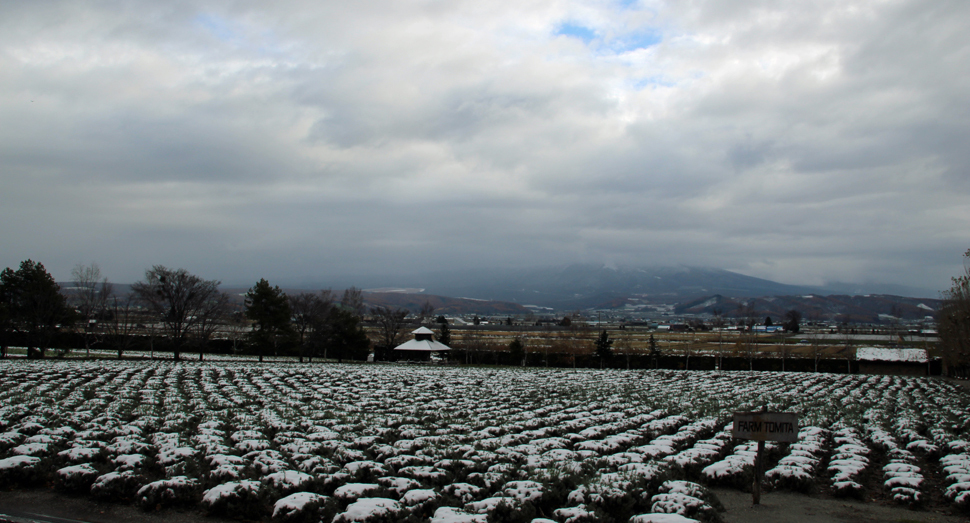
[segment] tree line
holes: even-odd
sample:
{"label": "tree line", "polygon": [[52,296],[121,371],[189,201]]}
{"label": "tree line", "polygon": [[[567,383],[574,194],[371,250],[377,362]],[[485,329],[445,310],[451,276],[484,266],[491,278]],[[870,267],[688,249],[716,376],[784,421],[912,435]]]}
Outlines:
{"label": "tree line", "polygon": [[[96,264],[75,266],[69,288],[62,290],[41,263],[27,259],[17,269],[7,268],[0,272],[0,357],[5,357],[12,342],[26,346],[28,358],[43,358],[58,335],[70,330],[88,354],[99,343],[117,350],[119,358],[139,342],[147,342],[153,351],[156,338],[179,359],[187,351],[198,351],[201,358],[218,332],[222,342],[231,342],[234,353],[242,349],[260,356],[294,352],[302,363],[313,358],[364,359],[372,347],[363,326],[366,309],[361,291],[351,286],[339,299],[329,290],[288,295],[262,278],[246,294],[242,305],[220,289],[219,280],[206,280],[183,269],[170,269],[159,264],[145,271],[145,278],[133,284],[128,293],[118,294]],[[970,376],[970,249],[964,255],[964,272],[953,279],[951,288],[943,293],[943,304],[937,316],[942,357],[949,375]],[[374,349],[377,360],[394,360],[392,349],[403,341],[410,311],[380,306],[370,309],[375,340]],[[612,341],[603,332],[595,346],[600,367],[611,359]],[[802,314],[789,310],[781,322],[787,331],[798,333]],[[750,306],[740,307],[738,313],[749,330],[755,324],[756,314]],[[450,334],[446,319],[438,316],[439,340],[450,346]],[[415,317],[420,324],[431,317],[435,309],[427,303]],[[817,367],[821,346],[816,336],[811,339]],[[724,326],[723,311],[715,312],[713,326]],[[463,342],[463,352],[474,351],[474,343]],[[515,346],[512,361],[521,361],[519,346]]]}
{"label": "tree line", "polygon": [[16,270],[8,268],[0,273],[0,357],[5,357],[13,341],[26,346],[28,358],[44,358],[51,348],[56,336],[67,331],[72,332],[88,354],[93,346],[104,343],[117,350],[119,358],[134,345],[136,338],[146,338],[153,351],[155,338],[163,339],[178,361],[186,351],[198,351],[201,360],[215,335],[230,339],[234,348],[242,348],[259,356],[296,351],[301,362],[316,357],[343,359],[364,359],[371,347],[363,326],[364,303],[361,290],[352,287],[346,290],[338,302],[330,289],[315,293],[303,292],[290,296],[262,279],[249,289],[241,306],[228,294],[219,290],[220,281],[204,279],[183,269],[171,269],[159,264],[145,271],[145,279],[131,285],[130,293],[118,294],[96,264],[75,266],[69,288],[63,290],[42,264],[27,259]]}

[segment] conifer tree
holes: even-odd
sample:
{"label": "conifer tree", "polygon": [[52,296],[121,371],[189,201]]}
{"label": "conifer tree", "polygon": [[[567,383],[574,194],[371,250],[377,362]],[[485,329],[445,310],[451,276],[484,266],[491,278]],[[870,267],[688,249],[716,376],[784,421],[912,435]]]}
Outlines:
{"label": "conifer tree", "polygon": [[451,332],[449,327],[447,321],[443,322],[440,322],[439,335],[438,333],[437,340],[441,343],[450,347],[451,345]]}
{"label": "conifer tree", "polygon": [[605,361],[609,359],[613,356],[612,349],[613,342],[606,330],[603,330],[595,343],[596,348],[595,352],[601,363],[601,367],[604,365]]}
{"label": "conifer tree", "polygon": [[289,301],[285,293],[277,286],[271,287],[267,280],[262,279],[245,294],[245,316],[253,322],[253,330],[250,334],[250,342],[257,352],[261,363],[266,352],[271,346],[274,353],[278,353],[279,343],[291,334],[291,311]]}
{"label": "conifer tree", "polygon": [[513,365],[520,364],[524,366],[525,360],[525,348],[523,343],[520,338],[515,338],[509,345],[510,356]]}
{"label": "conifer tree", "polygon": [[370,342],[360,322],[360,318],[352,311],[333,307],[324,320],[326,325],[314,330],[315,339],[313,344],[322,346],[330,351],[329,357],[338,359],[338,363],[345,359],[362,360],[366,358],[370,348]]}
{"label": "conifer tree", "polygon": [[60,287],[42,264],[28,259],[21,263],[18,270],[7,268],[0,273],[0,317],[3,338],[0,343],[5,358],[10,333],[14,330],[25,334],[28,347],[28,358],[42,358],[58,330],[58,325],[71,322],[74,316],[73,312],[67,305],[65,297],[60,293]]}

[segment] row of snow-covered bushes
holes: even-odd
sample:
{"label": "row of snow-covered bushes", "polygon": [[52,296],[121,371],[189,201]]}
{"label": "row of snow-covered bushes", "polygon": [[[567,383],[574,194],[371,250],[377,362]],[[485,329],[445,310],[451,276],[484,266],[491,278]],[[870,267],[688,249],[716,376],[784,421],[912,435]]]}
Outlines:
{"label": "row of snow-covered bushes", "polygon": [[[731,439],[726,425],[732,412],[768,408],[799,411],[803,427],[799,444],[769,446],[769,485],[796,490],[835,489],[835,479],[844,471],[851,482],[851,465],[874,453],[887,454],[887,440],[919,461],[954,455],[970,426],[970,399],[964,391],[941,381],[911,378],[789,373],[529,370],[366,366],[327,366],[104,362],[0,363],[0,481],[7,487],[42,482],[96,497],[131,502],[152,510],[174,504],[204,507],[210,513],[241,517],[333,518],[342,521],[357,517],[474,520],[481,517],[504,520],[613,521],[669,512],[712,521],[717,519],[717,501],[705,494],[701,484],[750,488],[754,448]],[[945,483],[958,505],[963,460],[946,458],[955,468]],[[885,469],[886,496],[902,484]],[[831,457],[828,472],[818,464]]]}
{"label": "row of snow-covered bushes", "polygon": [[[531,350],[520,358],[505,350],[468,350],[456,348],[448,353],[447,358],[458,363],[534,367],[642,370],[660,369],[669,370],[694,370],[709,371],[717,369],[729,371],[816,372],[816,361],[812,358],[788,356],[783,362],[780,357],[755,355],[751,360],[745,356],[737,356],[735,352],[726,349],[723,358],[708,353],[691,355],[689,359],[682,355],[663,351],[656,359],[648,354],[614,354],[611,358],[603,359],[592,353],[576,354]],[[841,374],[850,373],[859,374],[859,362],[842,358],[826,358],[818,360],[818,372]],[[937,376],[943,371],[940,360],[934,360],[930,366],[930,373]]]}

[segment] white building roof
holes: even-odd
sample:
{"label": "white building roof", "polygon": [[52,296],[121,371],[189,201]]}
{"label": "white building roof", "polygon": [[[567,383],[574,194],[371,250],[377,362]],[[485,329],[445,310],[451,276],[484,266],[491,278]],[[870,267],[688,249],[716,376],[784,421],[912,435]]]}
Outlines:
{"label": "white building roof", "polygon": [[897,362],[920,363],[925,363],[929,361],[927,353],[924,349],[897,349],[873,347],[860,347],[856,349],[856,359],[862,361],[876,361]]}
{"label": "white building roof", "polygon": [[396,347],[394,350],[413,351],[447,351],[451,348],[435,340],[410,340]]}
{"label": "white building roof", "polygon": [[434,331],[422,326],[412,332],[416,338],[395,347],[395,351],[432,351],[434,352],[451,350],[449,347],[433,339]]}

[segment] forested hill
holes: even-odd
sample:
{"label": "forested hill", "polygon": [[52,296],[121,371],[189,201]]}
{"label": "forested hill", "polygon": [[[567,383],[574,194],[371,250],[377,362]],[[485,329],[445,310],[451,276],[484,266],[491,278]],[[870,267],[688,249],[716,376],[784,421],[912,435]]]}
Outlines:
{"label": "forested hill", "polygon": [[852,323],[871,323],[887,321],[890,316],[905,320],[921,320],[928,316],[933,316],[939,308],[941,301],[937,299],[926,299],[912,298],[890,295],[863,295],[859,296],[839,295],[820,296],[816,295],[780,296],[753,298],[745,300],[717,295],[698,298],[677,304],[674,310],[675,314],[713,314],[716,310],[728,317],[743,315],[739,311],[742,306],[750,306],[762,320],[766,315],[780,320],[788,310],[798,310],[807,322],[814,316],[827,321],[846,321]]}
{"label": "forested hill", "polygon": [[419,311],[425,303],[430,303],[436,314],[449,314],[518,315],[527,314],[530,310],[519,304],[507,302],[448,297],[419,293],[385,292],[364,292],[365,303],[368,307],[381,306],[400,308],[405,308],[411,311]]}

